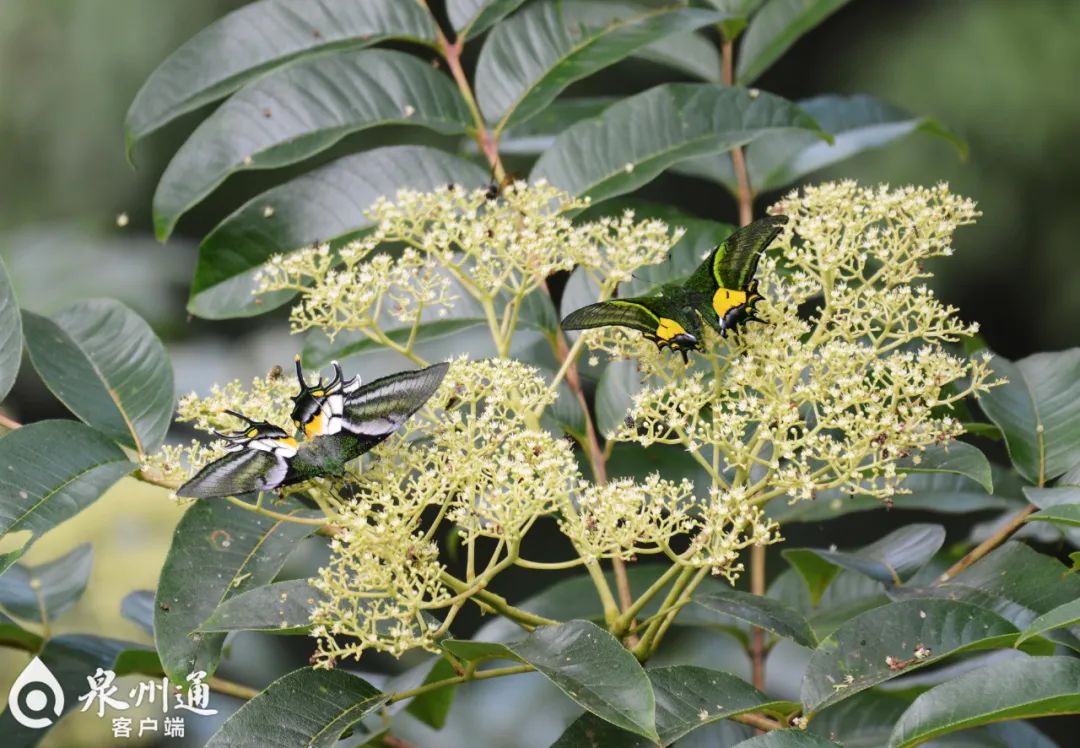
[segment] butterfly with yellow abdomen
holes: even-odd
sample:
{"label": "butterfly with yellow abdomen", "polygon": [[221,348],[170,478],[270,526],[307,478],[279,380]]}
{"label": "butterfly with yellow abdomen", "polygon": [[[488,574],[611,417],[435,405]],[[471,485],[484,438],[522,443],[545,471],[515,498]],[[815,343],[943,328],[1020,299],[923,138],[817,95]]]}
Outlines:
{"label": "butterfly with yellow abdomen", "polygon": [[562,327],[568,331],[615,325],[639,330],[661,349],[666,347],[680,352],[687,363],[689,351],[700,349],[705,323],[725,337],[727,332],[751,320],[761,321],[755,314],[755,305],[763,298],[753,277],[761,254],[780,232],[788,219],[784,216],[771,216],[754,222],[734,232],[716,247],[705,260],[685,281],[662,284],[653,295],[615,299],[594,304],[573,311],[562,320]]}

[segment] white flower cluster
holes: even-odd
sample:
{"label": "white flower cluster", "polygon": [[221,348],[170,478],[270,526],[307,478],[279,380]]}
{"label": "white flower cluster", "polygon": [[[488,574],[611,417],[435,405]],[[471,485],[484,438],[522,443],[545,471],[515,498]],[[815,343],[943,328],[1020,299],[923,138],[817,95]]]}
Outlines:
{"label": "white flower cluster", "polygon": [[737,340],[713,341],[703,368],[643,390],[634,401],[633,423],[621,429],[617,438],[644,443],[675,443],[710,457],[713,449],[722,452],[722,467],[744,477],[754,500],[762,502],[779,495],[808,500],[827,487],[887,499],[899,490],[898,459],[934,444],[944,444],[962,433],[961,423],[947,413],[954,402],[987,389],[989,372],[985,358],[969,359],[949,351],[947,345],[978,330],[956,318],[956,309],[940,302],[919,281],[929,275],[923,263],[934,257],[951,254],[950,236],[957,226],[972,222],[977,214],[971,201],[954,196],[945,188],[864,189],[843,181],[789,195],[773,209],[793,219],[776,244],[781,256],[769,256],[761,263],[762,313],[768,324],[747,328]]}

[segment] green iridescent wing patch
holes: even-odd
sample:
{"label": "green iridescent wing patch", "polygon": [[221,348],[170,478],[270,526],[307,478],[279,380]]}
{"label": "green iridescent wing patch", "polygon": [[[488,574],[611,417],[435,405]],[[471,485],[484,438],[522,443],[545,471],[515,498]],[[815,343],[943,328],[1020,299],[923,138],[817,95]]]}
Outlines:
{"label": "green iridescent wing patch", "polygon": [[343,398],[342,425],[343,430],[367,437],[386,437],[395,431],[433,395],[442,381],[449,367],[448,363],[441,363],[414,372],[401,372],[384,377],[345,393]]}

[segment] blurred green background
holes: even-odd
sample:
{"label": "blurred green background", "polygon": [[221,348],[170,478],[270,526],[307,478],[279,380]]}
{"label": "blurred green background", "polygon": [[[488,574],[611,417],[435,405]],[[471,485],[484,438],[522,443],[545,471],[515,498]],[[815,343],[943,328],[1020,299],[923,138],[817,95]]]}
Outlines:
{"label": "blurred green background", "polygon": [[[1078,344],[1074,322],[1080,319],[1080,264],[1077,259],[1080,105],[1075,82],[1080,66],[1080,3],[1061,0],[856,0],[804,39],[760,80],[760,87],[794,99],[824,93],[868,93],[920,115],[930,115],[968,140],[971,156],[962,162],[944,141],[916,136],[810,177],[813,181],[848,176],[866,183],[951,183],[954,190],[977,200],[984,214],[977,225],[960,230],[955,258],[937,264],[935,287],[969,319],[979,320],[991,349],[1012,358]],[[256,172],[230,181],[181,222],[176,236],[162,247],[151,236],[150,199],[166,161],[206,111],[186,116],[137,147],[135,171],[124,160],[122,123],[126,109],[145,77],[178,45],[215,18],[243,3],[234,0],[4,0],[0,5],[0,248],[23,306],[49,313],[78,297],[109,296],[121,299],[147,318],[170,346],[181,393],[236,377],[247,380],[290,358],[299,344],[288,339],[284,310],[255,320],[215,324],[187,318],[184,303],[198,239],[244,199],[282,180],[282,174]],[[119,601],[130,589],[153,587],[180,510],[163,492],[126,480],[95,506],[35,545],[26,560],[37,564],[89,539],[95,543],[95,575],[85,599],[58,623],[58,630],[105,632],[136,639],[143,635],[119,619]],[[696,214],[733,222],[736,207],[719,187],[685,177],[665,176],[645,191],[676,199]],[[232,646],[253,656],[233,659],[223,674],[259,686],[303,659],[265,644],[266,638],[241,636]],[[25,368],[6,407],[23,422],[62,414],[61,408]],[[533,725],[522,725],[519,716],[489,725],[494,744],[512,745],[511,736],[559,734],[558,703],[535,704]],[[570,93],[633,92],[660,80],[630,61],[576,86]],[[48,739],[55,744],[77,743],[104,728],[71,719]],[[0,687],[5,689],[26,658],[20,654],[0,658]],[[528,698],[529,680],[497,685],[504,696]],[[423,745],[453,745],[453,724],[441,734],[421,733]],[[482,699],[478,683],[476,691],[460,700]]]}

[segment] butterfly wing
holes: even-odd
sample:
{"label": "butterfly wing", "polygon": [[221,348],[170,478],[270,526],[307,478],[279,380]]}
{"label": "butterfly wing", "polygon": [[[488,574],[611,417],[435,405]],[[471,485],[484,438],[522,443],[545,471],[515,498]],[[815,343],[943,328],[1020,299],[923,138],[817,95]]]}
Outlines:
{"label": "butterfly wing", "polygon": [[745,290],[755,274],[761,253],[774,240],[788,220],[787,216],[771,216],[758,220],[734,232],[715,249],[705,265],[717,287],[735,290]]}
{"label": "butterfly wing", "polygon": [[434,394],[448,371],[449,363],[440,363],[417,371],[401,372],[381,378],[342,394],[341,429],[365,440],[373,440],[369,448],[394,432]]}
{"label": "butterfly wing", "polygon": [[275,489],[289,482],[289,460],[276,452],[244,447],[208,464],[176,491],[178,497],[211,498],[238,495],[251,492]]}
{"label": "butterfly wing", "polygon": [[661,315],[654,311],[652,300],[648,297],[632,297],[630,298],[613,300],[596,303],[573,311],[562,320],[561,325],[566,330],[588,329],[613,325],[628,327],[649,334],[655,334],[661,323]]}

